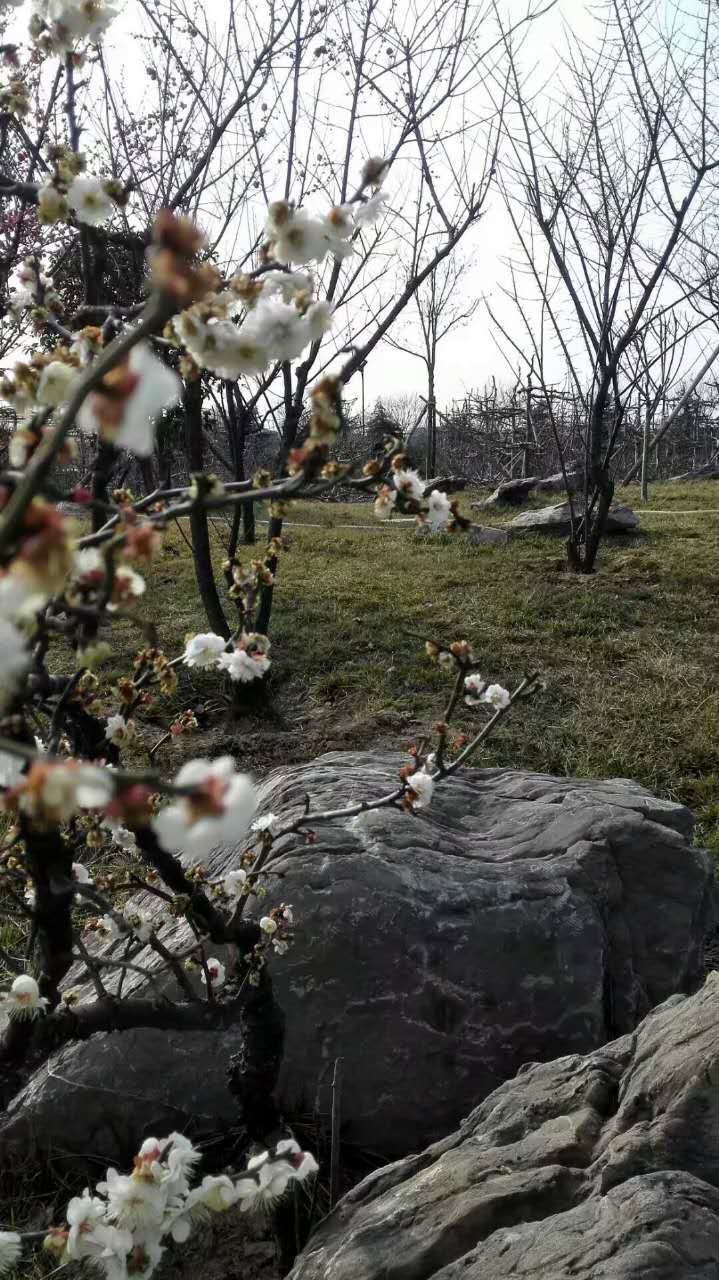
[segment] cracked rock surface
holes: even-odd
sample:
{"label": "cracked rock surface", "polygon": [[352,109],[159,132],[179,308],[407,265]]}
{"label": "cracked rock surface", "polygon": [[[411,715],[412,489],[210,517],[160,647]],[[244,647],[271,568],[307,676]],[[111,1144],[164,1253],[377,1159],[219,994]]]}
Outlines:
{"label": "cracked rock surface", "polygon": [[[562,1054],[583,1054],[635,1028],[649,1009],[677,991],[693,991],[702,979],[703,941],[715,919],[715,888],[710,858],[691,844],[692,814],[626,780],[581,781],[500,769],[466,771],[437,790],[430,810],[413,816],[387,809],[318,828],[314,845],[294,837],[280,843],[274,865],[284,878],[270,881],[260,914],[279,901],[293,904],[297,939],[286,956],[273,962],[274,984],[288,1024],[280,1097],[290,1117],[328,1116],[333,1062],[342,1057],[342,1133],[345,1143],[388,1159],[421,1149],[451,1131],[475,1105],[529,1062],[548,1061]],[[55,1055],[11,1106],[0,1131],[4,1144],[69,1147],[115,1160],[136,1149],[138,1138],[167,1126],[205,1133],[225,1129],[233,1112],[223,1075],[237,1043],[233,1030],[185,1036],[142,1029],[95,1037]],[[394,789],[403,756],[343,751],[276,773],[263,784],[261,810],[284,816],[302,810],[307,794],[314,809],[334,808]],[[222,848],[206,861],[213,878],[237,865],[241,850]],[[569,1176],[563,1164],[546,1176],[543,1197],[549,1202]],[[562,1120],[555,1141],[570,1141]]]}
{"label": "cracked rock surface", "polygon": [[291,1274],[291,1280],[601,1280],[717,1280],[719,1264],[719,974],[711,974],[702,990],[691,997],[673,996],[646,1018],[639,1029],[588,1055],[563,1057],[552,1063],[531,1065],[494,1092],[445,1140],[376,1172],[353,1189],[319,1227]]}

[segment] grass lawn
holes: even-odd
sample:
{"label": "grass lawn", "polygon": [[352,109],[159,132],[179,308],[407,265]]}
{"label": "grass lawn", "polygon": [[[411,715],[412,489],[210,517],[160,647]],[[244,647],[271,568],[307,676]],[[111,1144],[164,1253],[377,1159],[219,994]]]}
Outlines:
{"label": "grass lawn", "polygon": [[[547,689],[507,720],[477,762],[530,768],[565,775],[634,777],[663,795],[690,803],[710,827],[719,816],[719,684],[715,603],[719,586],[719,485],[708,483],[654,486],[648,506],[641,509],[642,535],[605,541],[596,575],[585,579],[565,572],[562,540],[527,535],[506,547],[470,547],[463,537],[416,538],[411,524],[378,525],[366,504],[297,504],[288,521],[289,548],[282,560],[275,596],[270,718],[251,712],[233,720],[213,713],[210,743],[183,741],[163,755],[167,766],[179,750],[231,750],[251,768],[304,759],[328,749],[410,745],[441,712],[448,679],[424,657],[424,639],[471,639],[486,678],[512,685],[529,669],[541,669]],[[149,578],[147,604],[168,654],[177,653],[186,632],[204,629],[188,549],[179,533],[173,533]],[[182,697],[198,702],[213,697],[214,680],[183,673]],[[476,723],[477,713],[463,707],[458,724],[466,730]],[[636,488],[617,495],[639,509]],[[503,523],[508,515],[481,513],[482,522]],[[220,525],[215,527],[218,565],[223,557]]]}

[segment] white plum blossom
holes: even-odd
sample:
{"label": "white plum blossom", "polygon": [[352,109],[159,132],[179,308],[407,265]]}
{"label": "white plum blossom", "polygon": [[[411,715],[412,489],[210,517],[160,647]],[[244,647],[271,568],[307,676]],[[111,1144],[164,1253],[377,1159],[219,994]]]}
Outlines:
{"label": "white plum blossom", "polygon": [[404,495],[406,498],[418,501],[423,497],[424,489],[424,483],[421,479],[418,472],[413,469],[404,469],[400,468],[395,470],[393,474],[393,479],[396,490]]}
{"label": "white plum blossom", "polygon": [[168,1223],[170,1236],[177,1243],[183,1243],[188,1239],[194,1225],[204,1219],[212,1212],[224,1212],[237,1203],[238,1195],[235,1187],[228,1175],[212,1176],[208,1175],[203,1178],[200,1186],[189,1192],[181,1209],[171,1216]]}
{"label": "white plum blossom", "polygon": [[92,1259],[98,1262],[114,1254],[119,1258],[127,1257],[133,1245],[133,1234],[111,1225],[106,1218],[107,1206],[106,1201],[91,1195],[87,1187],[81,1197],[74,1197],[69,1201],[66,1214],[69,1229],[66,1250],[67,1258],[73,1260]]}
{"label": "white plum blossom", "polygon": [[190,668],[208,669],[217,667],[219,657],[225,651],[226,642],[224,638],[211,632],[198,634],[187,640],[182,659],[183,664]]}
{"label": "white plum blossom", "polygon": [[[224,892],[231,904],[237,904],[247,892],[248,878],[247,872],[241,869],[230,872],[226,875],[222,883],[222,887]],[[256,825],[253,822],[251,830],[254,830]]]}
{"label": "white plum blossom", "polygon": [[305,317],[312,341],[318,341],[332,327],[333,309],[332,304],[324,300],[320,300],[311,304],[305,313]]}
{"label": "white plum blossom", "polygon": [[132,719],[126,720],[120,713],[107,718],[105,736],[109,742],[118,747],[125,746],[132,741],[136,734],[136,727],[135,723]]}
{"label": "white plum blossom", "polygon": [[280,1198],[284,1193],[291,1179],[292,1172],[291,1167],[288,1163],[271,1161],[266,1151],[261,1155],[248,1160],[248,1170],[252,1171],[256,1170],[258,1175],[258,1183],[257,1200],[260,1204],[268,1205]]}
{"label": "white plum blossom", "polygon": [[0,617],[0,652],[2,656],[2,663],[0,667],[0,710],[4,710],[17,691],[18,687],[30,664],[30,656],[25,636],[12,622]]}
{"label": "white plum blossom", "polygon": [[133,934],[143,943],[148,941],[152,934],[157,920],[148,912],[128,905],[124,908],[123,916]]}
{"label": "white plum blossom", "polygon": [[[30,616],[43,605],[47,598],[46,594],[38,590],[36,584],[27,577],[10,572],[0,575],[0,621],[9,621]],[[0,644],[2,644],[2,633],[0,633]]]}
{"label": "white plum blossom", "polygon": [[397,499],[397,493],[396,489],[390,489],[388,485],[383,485],[378,492],[374,502],[374,513],[376,517],[381,520],[386,520],[390,518],[395,508]]}
{"label": "white plum blossom", "polygon": [[[293,1139],[280,1140],[273,1151],[261,1151],[251,1158],[244,1173],[236,1182],[228,1174],[206,1175],[195,1189],[190,1184],[200,1154],[188,1139],[176,1132],[165,1139],[147,1138],[142,1144],[131,1174],[122,1174],[111,1167],[92,1193],[87,1187],[82,1196],[74,1196],[67,1205],[65,1229],[52,1228],[45,1241],[46,1247],[56,1255],[61,1268],[71,1261],[87,1261],[109,1280],[151,1280],[164,1254],[163,1241],[169,1237],[179,1245],[187,1241],[195,1227],[211,1214],[221,1213],[238,1204],[242,1212],[268,1207],[282,1195],[291,1181],[302,1181],[318,1172],[316,1159]],[[18,1260],[21,1237],[13,1233],[0,1233],[0,1274]]]}
{"label": "white plum blossom", "polygon": [[309,1152],[303,1152],[296,1141],[292,1139],[284,1139],[277,1144],[274,1156],[265,1151],[251,1158],[247,1165],[247,1172],[254,1174],[257,1184],[254,1196],[246,1185],[247,1179],[242,1179],[235,1188],[241,1198],[241,1208],[244,1210],[257,1204],[268,1205],[283,1195],[290,1181],[297,1180],[303,1181],[318,1171],[317,1162]]}
{"label": "white plum blossom", "polygon": [[15,1232],[0,1231],[0,1276],[7,1274],[16,1264],[21,1256],[22,1244],[21,1236]]}
{"label": "white plum blossom", "polygon": [[472,673],[464,679],[465,701],[470,706],[478,705],[482,700],[481,695],[485,688],[485,683],[479,673]]}
{"label": "white plum blossom", "polygon": [[325,218],[326,232],[329,250],[339,262],[355,252],[352,242],[352,237],[355,227],[352,205],[347,204],[333,207]]}
{"label": "white plum blossom", "polygon": [[173,1131],[164,1142],[158,1144],[162,1151],[162,1157],[167,1167],[166,1183],[170,1197],[189,1192],[189,1180],[194,1170],[195,1165],[201,1160],[201,1153],[195,1148],[190,1140],[177,1131]]}
{"label": "white plum blossom", "polygon": [[41,222],[51,224],[65,217],[68,211],[68,204],[65,195],[51,182],[40,187],[38,191],[38,214]]}
{"label": "white plum blossom", "polygon": [[150,456],[154,450],[155,438],[155,423],[163,411],[180,403],[182,384],[177,375],[155,356],[148,344],[138,343],[132,348],[127,361],[128,381],[120,418],[109,426],[103,424],[102,397],[101,392],[90,393],[77,414],[77,425],[86,434],[108,435],[115,446],[131,451],[141,457]]}
{"label": "white plum blossom", "polygon": [[387,201],[387,196],[383,191],[378,191],[364,202],[357,205],[354,210],[354,217],[355,225],[361,229],[366,226],[372,225],[378,221],[386,211],[384,207]]}
{"label": "white plum blossom", "polygon": [[135,851],[137,843],[135,833],[125,827],[109,822],[103,824],[110,833],[113,842],[117,847],[127,851]]}
{"label": "white plum blossom", "polygon": [[262,373],[269,363],[270,353],[263,335],[249,321],[239,326],[228,319],[201,320],[193,312],[184,312],[173,321],[174,333],[198,365],[224,378],[235,379],[241,375],[253,375]]}
{"label": "white plum blossom", "polygon": [[118,920],[113,916],[105,913],[99,920],[95,929],[105,941],[115,941],[122,937],[126,934]]}
{"label": "white plum blossom", "polygon": [[227,673],[232,681],[246,683],[259,678],[265,674],[270,666],[270,660],[264,653],[251,654],[242,648],[233,648],[230,652],[221,654],[218,660],[218,666]]}
{"label": "white plum blossom", "polygon": [[53,280],[38,268],[36,256],[32,255],[21,262],[9,284],[9,302],[11,311],[18,317],[26,310],[42,302],[48,302],[51,296],[57,297],[53,290]]}
{"label": "white plum blossom", "polygon": [[273,358],[280,360],[291,360],[298,357],[311,340],[310,328],[307,319],[299,314],[296,308],[274,297],[260,299],[249,320],[242,328],[248,329],[251,325],[251,330],[257,339],[271,354]]}
{"label": "white plum blossom", "polygon": [[33,0],[36,14],[43,19],[49,29],[53,45],[60,52],[70,52],[76,42],[86,40],[92,43],[98,42],[119,10],[114,4],[107,4],[107,0]]}
{"label": "white plum blossom", "polygon": [[431,774],[424,769],[416,771],[407,778],[407,785],[411,810],[421,810],[429,807],[431,802],[434,788],[434,780]]}
{"label": "white plum blossom", "polygon": [[68,778],[60,780],[60,786],[69,784],[74,788],[75,798],[75,807],[82,809],[102,808],[112,799],[114,787],[110,771],[94,765],[80,763],[65,767],[57,766],[50,770],[51,774],[65,773]]}
{"label": "white plum blossom", "polygon": [[269,916],[263,916],[258,923],[261,930],[271,936],[272,935],[277,932],[278,926],[275,920]]}
{"label": "white plum blossom", "polygon": [[10,1018],[19,1020],[33,1019],[43,1013],[48,1003],[47,998],[40,995],[38,983],[31,975],[20,975],[14,979],[8,992],[4,993],[2,1000],[2,1006]]}
{"label": "white plum blossom", "polygon": [[310,276],[300,272],[284,271],[274,269],[266,272],[262,277],[262,295],[280,294],[285,302],[291,302],[294,296],[303,293],[312,293],[312,280]]}
{"label": "white plum blossom", "polygon": [[273,832],[277,827],[279,820],[275,813],[270,812],[261,816],[255,820],[252,824],[251,830],[258,833]]}
{"label": "white plum blossom", "polygon": [[447,495],[436,489],[431,492],[428,502],[427,522],[433,532],[439,532],[446,529],[451,514],[451,505]]}
{"label": "white plum blossom", "polygon": [[107,220],[113,214],[113,203],[100,180],[94,177],[80,175],[73,180],[67,192],[67,201],[79,221],[88,225],[95,226]]}
{"label": "white plum blossom", "polygon": [[206,965],[206,973],[204,969],[201,975],[203,983],[207,984],[208,975],[210,986],[213,991],[221,989],[225,982],[226,976],[226,970],[224,965],[216,958],[208,958]]}
{"label": "white plum blossom", "polygon": [[108,611],[115,611],[118,606],[118,602],[131,604],[142,596],[146,590],[146,583],[142,576],[129,566],[125,565],[116,566],[113,587],[113,593],[116,602],[108,604]]}
{"label": "white plum blossom", "polygon": [[245,835],[254,816],[257,802],[255,787],[248,775],[236,772],[232,757],[221,757],[215,761],[199,760],[190,761],[180,769],[175,779],[175,786],[188,790],[189,794],[178,797],[153,818],[152,825],[160,844],[165,850],[182,855],[190,862],[199,861],[218,845],[236,843]]}
{"label": "white plum blossom", "polygon": [[84,864],[77,862],[72,862],[72,871],[73,879],[80,884],[93,884],[92,877],[88,869]]}
{"label": "white plum blossom", "polygon": [[293,1177],[303,1181],[309,1176],[317,1173],[319,1167],[316,1160],[310,1152],[303,1151],[294,1139],[284,1139],[277,1143],[275,1150],[276,1156],[286,1156],[290,1158]]}
{"label": "white plum blossom", "polygon": [[103,808],[111,800],[114,790],[111,772],[97,766],[70,761],[66,764],[46,764],[37,760],[22,778],[16,793],[18,808],[32,819],[46,824],[59,825],[70,820],[79,809]]}
{"label": "white plum blossom", "polygon": [[498,684],[492,684],[487,686],[482,695],[481,701],[488,703],[496,710],[501,710],[506,708],[510,705],[511,697],[507,689]]}
{"label": "white plum blossom", "polygon": [[52,361],[43,368],[40,378],[36,395],[37,404],[49,407],[57,407],[65,402],[69,397],[77,381],[78,375],[77,369],[61,361]]}
{"label": "white plum blossom", "polygon": [[154,1169],[149,1168],[149,1162],[145,1161],[138,1165],[132,1175],[123,1175],[113,1168],[108,1169],[106,1181],[98,1184],[98,1190],[107,1196],[107,1217],[121,1227],[133,1231],[139,1230],[151,1232],[162,1225],[167,1199],[167,1190],[163,1183],[159,1172],[154,1176]]}
{"label": "white plum blossom", "polygon": [[304,263],[314,260],[320,261],[326,256],[329,247],[328,234],[326,223],[301,209],[293,209],[283,202],[277,202],[270,206],[267,227],[267,233],[274,246],[274,257],[281,262]]}
{"label": "white plum blossom", "polygon": [[[114,792],[114,787],[111,772],[99,766],[81,763],[65,767],[65,772],[70,773],[70,781],[74,783],[76,806],[81,809],[103,808],[110,800]],[[64,767],[58,766],[52,772],[56,773]]]}
{"label": "white plum blossom", "polygon": [[98,573],[106,574],[106,562],[98,548],[89,547],[76,550],[74,554],[72,573],[73,578],[80,581]]}

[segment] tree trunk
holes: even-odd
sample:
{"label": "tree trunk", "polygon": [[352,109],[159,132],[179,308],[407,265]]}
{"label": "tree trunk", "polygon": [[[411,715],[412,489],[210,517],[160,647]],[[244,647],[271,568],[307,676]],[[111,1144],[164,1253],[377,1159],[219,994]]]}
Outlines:
{"label": "tree trunk", "polygon": [[645,410],[643,430],[643,437],[641,463],[640,499],[642,503],[648,502],[648,470],[651,417],[648,403]]}
{"label": "tree trunk", "polygon": [[[297,396],[286,413],[283,429],[283,437],[275,475],[282,476],[285,472],[288,455],[296,440],[302,409],[302,402]],[[264,635],[268,634],[273,602],[273,586],[261,587],[260,597],[255,622],[255,630]],[[282,536],[283,518],[274,517],[269,520],[268,541]],[[277,560],[274,556],[270,561],[271,573],[275,574],[277,567]]]}
{"label": "tree trunk", "polygon": [[147,457],[138,459],[145,495],[153,492],[156,486],[153,462],[153,457]]}
{"label": "tree trunk", "polygon": [[[92,484],[93,503],[108,505],[109,499],[108,487],[116,456],[116,450],[112,444],[99,440],[93,471]],[[109,513],[100,505],[93,505],[92,512],[92,528],[94,532],[104,525]]]}
{"label": "tree trunk", "polygon": [[436,459],[437,455],[436,442],[436,421],[435,400],[434,369],[431,362],[428,366],[427,422],[426,474],[426,479],[429,479],[437,474]]}
{"label": "tree trunk", "polygon": [[[210,628],[217,634],[229,639],[230,631],[217,590],[212,562],[207,514],[202,507],[191,510],[189,518],[197,585]],[[201,384],[199,380],[185,384],[183,399],[186,454],[190,473],[204,470],[204,458],[202,424],[202,395]]]}
{"label": "tree trunk", "polygon": [[[236,384],[227,382],[226,389],[227,415],[229,424],[230,446],[235,479],[243,482],[246,478],[245,455],[247,436],[248,414],[247,408],[237,390]],[[255,511],[253,502],[246,502],[235,509],[228,552],[231,557],[235,554],[239,540],[240,522],[243,530],[243,541],[245,545],[253,545],[256,539],[255,528]]]}

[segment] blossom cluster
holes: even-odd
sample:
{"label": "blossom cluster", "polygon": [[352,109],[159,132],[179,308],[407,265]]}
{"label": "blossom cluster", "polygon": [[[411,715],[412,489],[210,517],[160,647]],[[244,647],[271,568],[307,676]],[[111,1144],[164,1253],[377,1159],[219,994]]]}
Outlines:
{"label": "blossom cluster", "polygon": [[202,633],[188,638],[182,658],[183,664],[190,668],[223,670],[233,682],[248,683],[264,676],[270,667],[269,649],[271,644],[265,635],[243,632],[229,647],[224,638],[214,633]]}
{"label": "blossom cluster", "polygon": [[14,1020],[34,1019],[45,1011],[48,1004],[47,998],[42,996],[37,981],[30,975],[19,975],[13,981],[8,991],[0,994],[0,1009],[10,1018]]}
{"label": "blossom cluster", "polygon": [[418,525],[427,529],[433,534],[448,531],[453,532],[469,524],[459,513],[456,502],[451,501],[445,493],[435,488],[425,497],[426,486],[417,470],[408,466],[406,455],[399,453],[392,458],[391,484],[384,484],[379,488],[374,504],[375,517],[381,520],[389,520],[396,511],[415,515]]}
{"label": "blossom cluster", "polygon": [[464,681],[465,701],[469,706],[475,706],[485,702],[496,711],[506,709],[510,704],[511,698],[507,689],[496,683],[486,684],[478,672],[474,672],[466,677]]}
{"label": "blossom cluster", "polygon": [[[88,394],[76,414],[75,423],[85,435],[95,436],[142,457],[149,456],[155,447],[155,422],[165,410],[180,402],[181,384],[177,375],[155,356],[148,344],[138,343],[124,360],[108,374],[99,387]],[[70,345],[58,345],[49,353],[36,352],[27,360],[17,361],[11,373],[0,379],[0,397],[20,416],[39,410],[62,409],[76,392],[93,354],[92,340],[84,329],[78,332]],[[41,437],[31,430],[22,427],[10,441],[11,464],[18,468],[25,466]]]}
{"label": "blossom cluster", "polygon": [[[163,1139],[147,1137],[134,1160],[132,1172],[124,1174],[111,1167],[92,1193],[89,1187],[68,1202],[65,1226],[50,1228],[43,1246],[60,1267],[75,1261],[88,1261],[105,1280],[150,1280],[161,1262],[168,1240],[183,1245],[203,1219],[235,1208],[246,1214],[272,1205],[284,1194],[291,1182],[302,1182],[318,1173],[316,1159],[290,1137],[251,1157],[240,1176],[204,1176],[198,1185],[192,1186],[201,1154],[185,1136],[176,1132]],[[22,1252],[22,1236],[15,1232],[0,1232],[0,1276],[16,1264]]]}
{"label": "blossom cluster", "polygon": [[110,23],[119,11],[119,7],[104,0],[32,0],[30,23],[30,33],[41,51],[48,54],[61,54],[73,52],[78,44],[85,42],[96,44],[105,33]]}
{"label": "blossom cluster", "polygon": [[238,843],[248,832],[257,807],[257,796],[254,784],[247,774],[236,772],[233,757],[221,757],[213,761],[195,759],[182,766],[174,781],[174,787],[180,794],[152,819],[152,825],[160,845],[169,852],[177,854],[189,865],[199,862],[218,846]]}

